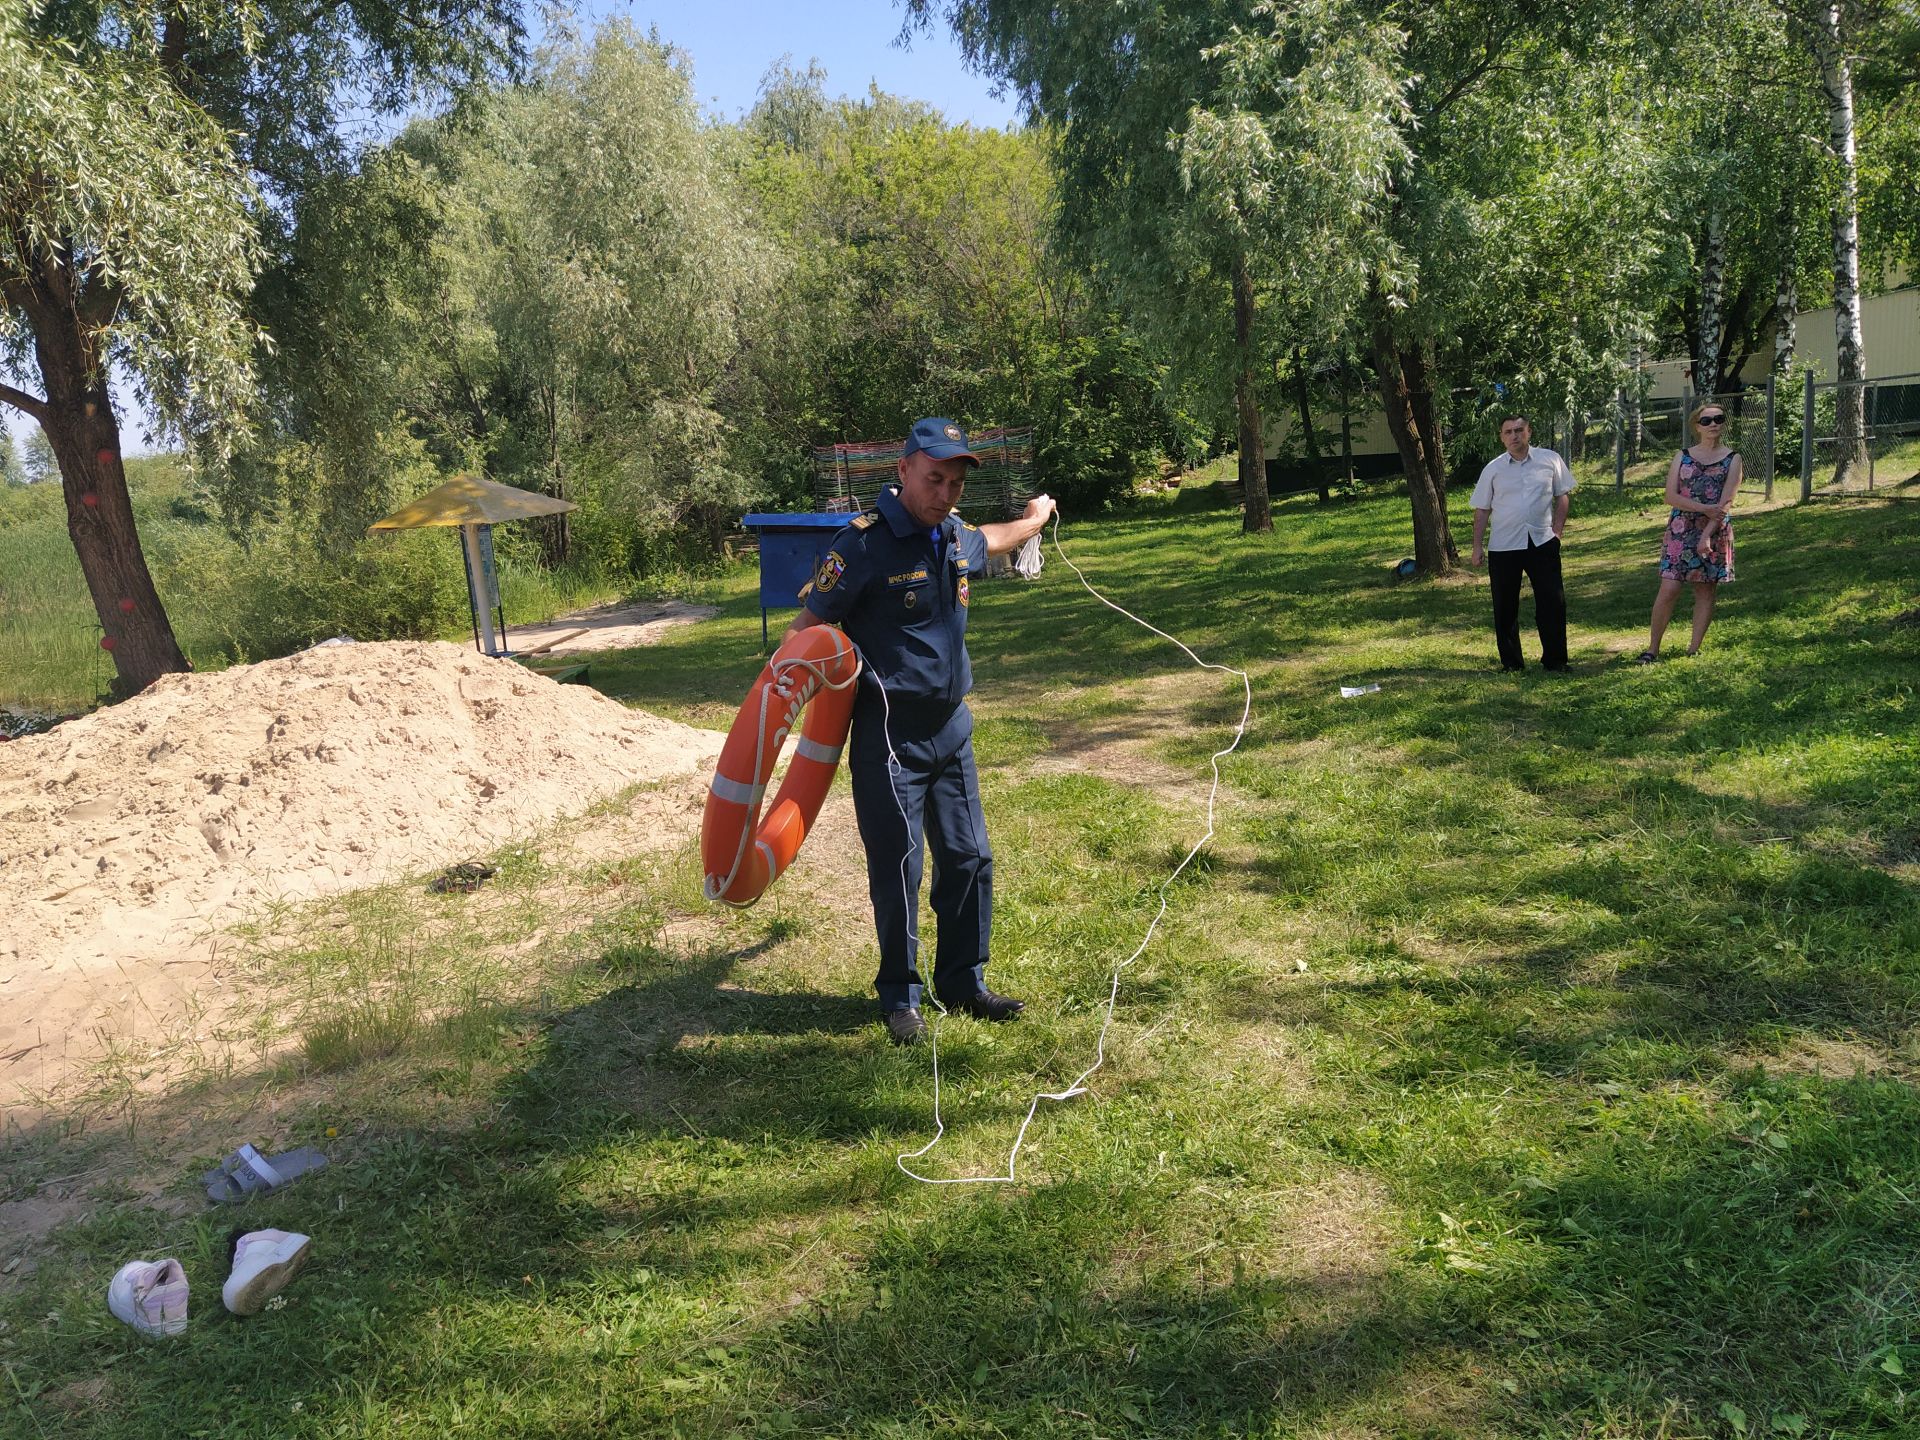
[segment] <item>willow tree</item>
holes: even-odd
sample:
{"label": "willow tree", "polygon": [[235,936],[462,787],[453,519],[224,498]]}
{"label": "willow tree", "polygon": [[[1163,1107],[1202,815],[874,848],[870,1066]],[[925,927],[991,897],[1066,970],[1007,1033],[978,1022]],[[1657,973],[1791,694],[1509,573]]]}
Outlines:
{"label": "willow tree", "polygon": [[1233,394],[1247,531],[1270,530],[1259,387],[1274,363],[1358,301],[1368,278],[1375,208],[1399,153],[1403,79],[1396,59],[1404,38],[1394,26],[1369,20],[1344,0],[1254,3],[1250,0],[1077,0],[1071,7],[1035,0],[908,0],[912,20],[947,19],[972,63],[1011,82],[1029,112],[1057,134],[1064,236],[1106,282],[1179,373],[1217,398]]}
{"label": "willow tree", "polygon": [[780,323],[768,301],[782,258],[764,239],[738,175],[740,132],[702,116],[683,57],[616,20],[547,47],[524,84],[499,87],[454,119],[423,120],[364,157],[359,173],[298,205],[286,263],[270,272],[281,349],[263,372],[276,400],[220,493],[227,510],[303,511],[346,528],[395,502],[413,464],[480,467],[498,478],[576,502],[579,509],[530,531],[546,562],[621,570],[695,537],[716,548],[727,521],[752,497],[759,467],[738,455],[735,426],[755,339]]}
{"label": "willow tree", "polygon": [[339,124],[347,105],[388,113],[479,80],[515,58],[519,42],[515,0],[350,0],[311,6],[268,0],[0,0],[0,302],[0,399],[37,420],[58,459],[72,540],[124,695],[187,665],[144,561],[128,490],[111,384],[117,372],[129,381],[166,437],[195,443],[218,455],[244,421],[253,392],[252,359],[264,336],[249,311],[253,279],[286,205],[318,178],[350,164],[352,149]]}

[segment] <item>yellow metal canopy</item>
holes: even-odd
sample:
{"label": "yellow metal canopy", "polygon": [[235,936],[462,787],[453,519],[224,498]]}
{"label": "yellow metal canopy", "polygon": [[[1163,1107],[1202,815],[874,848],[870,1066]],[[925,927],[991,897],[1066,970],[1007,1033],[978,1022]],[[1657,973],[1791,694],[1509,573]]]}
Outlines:
{"label": "yellow metal canopy", "polygon": [[463,474],[431,491],[369,527],[373,531],[429,527],[454,527],[475,524],[494,524],[565,512],[578,507],[573,503],[480,478]]}

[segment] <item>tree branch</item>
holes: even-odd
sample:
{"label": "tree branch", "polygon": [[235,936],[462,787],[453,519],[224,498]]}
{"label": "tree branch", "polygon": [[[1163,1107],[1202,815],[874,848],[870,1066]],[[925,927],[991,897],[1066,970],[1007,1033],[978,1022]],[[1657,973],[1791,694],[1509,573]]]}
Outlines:
{"label": "tree branch", "polygon": [[1520,27],[1516,24],[1489,38],[1484,46],[1480,61],[1459,77],[1437,101],[1422,112],[1423,123],[1430,122],[1461,97],[1487,74],[1496,68],[1498,59],[1506,50],[1509,43]]}
{"label": "tree branch", "polygon": [[184,93],[187,89],[185,60],[189,38],[188,26],[178,13],[168,11],[163,22],[159,61],[162,69]]}
{"label": "tree branch", "polygon": [[8,403],[38,421],[43,421],[50,410],[45,401],[9,385],[0,382],[0,402]]}

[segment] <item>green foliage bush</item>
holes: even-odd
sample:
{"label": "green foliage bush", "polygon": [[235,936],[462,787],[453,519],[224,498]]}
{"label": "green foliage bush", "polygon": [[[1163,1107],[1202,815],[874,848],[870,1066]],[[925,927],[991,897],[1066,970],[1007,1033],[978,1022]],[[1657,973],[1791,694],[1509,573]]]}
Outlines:
{"label": "green foliage bush", "polygon": [[230,660],[252,660],[288,653],[339,633],[363,640],[430,639],[459,631],[468,613],[457,547],[446,531],[414,531],[368,537],[343,550],[320,543],[306,526],[286,522],[257,529],[242,548],[212,527],[200,527],[170,566],[174,585],[196,594],[203,624]]}
{"label": "green foliage bush", "polygon": [[[199,670],[279,656],[341,633],[362,640],[465,639],[472,633],[463,564],[454,531],[438,529],[375,535],[340,530],[316,514],[257,520],[240,540],[215,520],[211,503],[178,456],[129,462],[136,516],[154,581],[185,652]],[[0,703],[64,710],[93,701],[110,677],[92,607],[65,531],[64,500],[57,485],[0,488]],[[532,623],[622,594],[623,581],[580,565],[550,570],[528,525],[496,529],[503,606],[511,625]]]}
{"label": "green foliage bush", "polygon": [[[1804,426],[1804,400],[1807,377],[1811,374],[1817,383],[1826,378],[1812,361],[1799,360],[1791,367],[1787,376],[1776,389],[1775,436],[1776,473],[1798,475],[1802,454]],[[1837,430],[1837,392],[1831,388],[1815,388],[1815,436],[1832,436]]]}

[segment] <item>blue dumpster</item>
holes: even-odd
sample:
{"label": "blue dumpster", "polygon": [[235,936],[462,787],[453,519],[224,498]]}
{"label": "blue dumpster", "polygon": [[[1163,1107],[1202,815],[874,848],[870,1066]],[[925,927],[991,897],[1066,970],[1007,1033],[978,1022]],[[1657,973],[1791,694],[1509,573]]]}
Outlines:
{"label": "blue dumpster", "polygon": [[772,608],[798,608],[800,591],[812,578],[833,536],[855,517],[847,513],[770,513],[745,515],[743,525],[758,535],[760,579],[759,595],[763,625],[763,649],[769,644],[767,613]]}

